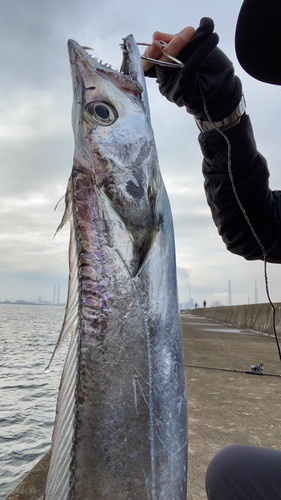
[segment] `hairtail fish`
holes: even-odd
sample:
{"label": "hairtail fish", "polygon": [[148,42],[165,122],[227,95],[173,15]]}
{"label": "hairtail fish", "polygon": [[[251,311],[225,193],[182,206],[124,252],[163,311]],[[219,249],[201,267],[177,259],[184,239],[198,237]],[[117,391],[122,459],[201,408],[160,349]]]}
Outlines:
{"label": "hairtail fish", "polygon": [[92,58],[79,44],[72,40],[68,42],[74,93],[72,117],[75,145],[73,167],[65,195],[66,209],[59,229],[70,221],[69,269],[69,285],[66,311],[61,333],[55,350],[70,332],[71,338],[60,384],[51,450],[51,457],[44,500],[185,500],[187,471],[186,400],[181,324],[178,304],[173,226],[170,205],[159,169],[140,54],[134,36],[130,35],[123,40],[123,63],[119,73]]}

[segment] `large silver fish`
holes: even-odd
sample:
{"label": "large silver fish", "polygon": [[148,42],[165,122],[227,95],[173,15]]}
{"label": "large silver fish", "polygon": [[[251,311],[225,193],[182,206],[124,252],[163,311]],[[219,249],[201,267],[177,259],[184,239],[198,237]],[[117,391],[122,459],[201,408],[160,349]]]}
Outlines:
{"label": "large silver fish", "polygon": [[68,42],[74,89],[73,126],[75,141],[74,163],[66,194],[66,210],[60,227],[70,220],[71,232],[69,254],[70,272],[67,308],[58,346],[71,330],[70,345],[60,384],[50,463],[45,492],[45,500],[181,500],[186,498],[187,456],[186,427],[186,397],[181,326],[178,306],[173,228],[170,206],[159,169],[140,54],[131,34],[124,39],[122,73],[112,70],[96,61],[73,40]]}

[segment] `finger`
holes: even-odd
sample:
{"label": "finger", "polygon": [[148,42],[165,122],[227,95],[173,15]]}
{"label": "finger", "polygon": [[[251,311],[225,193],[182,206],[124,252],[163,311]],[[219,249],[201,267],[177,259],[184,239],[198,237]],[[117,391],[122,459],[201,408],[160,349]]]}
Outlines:
{"label": "finger", "polygon": [[[164,32],[156,31],[153,35],[153,41],[151,45],[145,50],[144,55],[151,58],[155,59],[159,59],[165,61],[169,61],[169,59],[163,55],[162,48],[159,42],[160,39],[168,44],[164,49],[166,53],[175,57],[176,57],[186,44],[190,41],[194,34],[195,30],[193,26],[188,26],[175,35],[169,34]],[[154,64],[148,61],[142,60],[144,72],[147,72]]]}
{"label": "finger", "polygon": [[[157,41],[153,41],[150,46],[146,48],[143,55],[150,58],[156,59],[158,60],[162,54],[162,48],[159,42]],[[142,64],[143,66],[144,72],[147,72],[154,64],[148,61],[142,60]]]}
{"label": "finger", "polygon": [[[165,48],[164,51],[170,55],[174,57],[176,57],[179,53],[192,38],[195,32],[195,29],[191,26],[189,26],[185,28],[180,32],[172,37],[168,44]],[[165,60],[164,57],[166,56],[161,56],[163,57],[159,58]]]}
{"label": "finger", "polygon": [[169,34],[164,32],[156,31],[153,35],[153,40],[161,40],[167,43],[168,43],[172,40],[175,35],[173,34]]}

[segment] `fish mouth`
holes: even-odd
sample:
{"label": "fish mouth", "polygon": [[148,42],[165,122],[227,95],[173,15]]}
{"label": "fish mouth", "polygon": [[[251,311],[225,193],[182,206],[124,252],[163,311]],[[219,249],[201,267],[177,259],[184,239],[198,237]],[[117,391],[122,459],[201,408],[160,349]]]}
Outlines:
{"label": "fish mouth", "polygon": [[133,77],[131,69],[131,61],[129,47],[126,45],[128,45],[128,41],[127,38],[123,38],[123,42],[120,46],[123,54],[123,58],[122,63],[120,69],[120,73],[122,73],[132,78]]}
{"label": "fish mouth", "polygon": [[81,46],[75,41],[71,39],[68,40],[68,49],[71,67],[74,67],[79,60],[90,69],[104,76],[123,88],[127,87],[130,91],[134,90],[134,94],[140,96],[146,90],[145,79],[138,47],[134,39],[133,35],[129,35],[123,39],[123,43],[121,45],[121,49],[123,53],[123,58],[120,71],[111,69],[111,65],[104,64],[86,51],[91,48]]}
{"label": "fish mouth", "polygon": [[120,46],[123,53],[123,60],[121,65],[120,72],[128,76],[132,79],[138,81],[140,84],[141,77],[143,74],[142,65],[137,44],[134,39],[133,35],[128,35],[127,37],[123,38],[123,42]]}

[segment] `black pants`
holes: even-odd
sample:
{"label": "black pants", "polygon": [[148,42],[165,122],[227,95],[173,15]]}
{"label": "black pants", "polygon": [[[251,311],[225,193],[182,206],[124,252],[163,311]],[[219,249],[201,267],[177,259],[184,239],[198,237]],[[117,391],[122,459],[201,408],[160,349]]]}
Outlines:
{"label": "black pants", "polygon": [[230,445],[218,452],[211,461],[208,467],[206,475],[206,489],[208,500],[281,500],[281,451],[259,447],[240,445]]}

